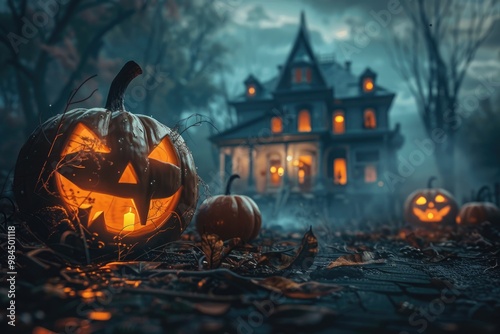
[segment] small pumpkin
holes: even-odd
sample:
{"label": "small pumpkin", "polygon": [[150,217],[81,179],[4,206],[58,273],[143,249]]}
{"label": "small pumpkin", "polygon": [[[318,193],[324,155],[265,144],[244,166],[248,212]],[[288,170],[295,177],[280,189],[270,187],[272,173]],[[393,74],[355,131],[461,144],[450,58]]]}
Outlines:
{"label": "small pumpkin", "polygon": [[462,206],[458,215],[456,219],[456,223],[462,225],[471,225],[480,224],[487,221],[491,223],[500,223],[500,210],[497,205],[490,202],[480,202],[484,192],[489,192],[489,188],[487,186],[483,186],[479,191],[475,202],[471,202],[467,203]]}
{"label": "small pumpkin", "polygon": [[[147,244],[153,246],[177,239],[190,221],[194,213],[198,193],[196,168],[191,154],[181,136],[151,117],[133,114],[125,110],[123,98],[127,86],[142,71],[138,64],[130,60],[112,81],[105,108],[75,109],[49,119],[35,130],[20,151],[15,169],[13,189],[17,203],[21,211],[33,217],[46,207],[61,206],[65,208],[74,224],[74,230],[83,232],[91,248],[95,244],[97,249],[106,249],[108,245],[124,245],[138,249]],[[29,226],[44,240],[53,233],[51,224],[33,220]]]}
{"label": "small pumpkin", "polygon": [[488,221],[492,223],[500,223],[500,209],[495,204],[487,202],[471,202],[463,205],[461,208],[456,220],[457,224],[466,225],[473,225],[482,223]]}
{"label": "small pumpkin", "polygon": [[231,195],[231,188],[232,182],[241,176],[234,174],[229,179],[227,183],[225,195],[219,195],[208,198],[200,205],[196,218],[196,226],[200,235],[207,234],[216,234],[223,240],[239,237],[244,241],[249,241],[257,237],[260,231],[262,218],[260,211],[257,205],[250,197],[241,195]]}
{"label": "small pumpkin", "polygon": [[415,191],[408,196],[404,205],[404,217],[407,222],[415,224],[450,224],[454,223],[458,210],[458,206],[456,201],[452,195],[447,191],[441,188],[433,188],[432,184],[436,177],[432,177],[429,179],[427,189],[420,189]]}

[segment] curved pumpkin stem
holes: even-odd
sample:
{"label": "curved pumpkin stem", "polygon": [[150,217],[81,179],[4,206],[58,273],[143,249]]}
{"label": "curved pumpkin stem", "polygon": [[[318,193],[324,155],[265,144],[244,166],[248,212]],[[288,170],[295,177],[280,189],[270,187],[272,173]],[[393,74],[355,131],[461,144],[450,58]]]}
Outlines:
{"label": "curved pumpkin stem", "polygon": [[225,195],[229,195],[232,193],[230,192],[231,186],[232,184],[235,179],[239,179],[241,177],[237,174],[232,174],[234,175],[231,175],[227,182]]}
{"label": "curved pumpkin stem", "polygon": [[113,80],[111,84],[106,103],[105,108],[112,111],[116,111],[125,110],[124,103],[124,93],[130,83],[134,78],[143,73],[141,67],[137,63],[133,61],[129,61],[124,65],[120,71]]}
{"label": "curved pumpkin stem", "polygon": [[481,202],[483,197],[483,195],[487,196],[489,201],[491,200],[491,192],[488,186],[484,185],[486,186],[481,187],[478,192],[476,197],[476,201],[479,202]]}
{"label": "curved pumpkin stem", "polygon": [[432,185],[435,180],[437,180],[437,177],[433,176],[431,177],[430,177],[427,184],[427,188],[432,188]]}

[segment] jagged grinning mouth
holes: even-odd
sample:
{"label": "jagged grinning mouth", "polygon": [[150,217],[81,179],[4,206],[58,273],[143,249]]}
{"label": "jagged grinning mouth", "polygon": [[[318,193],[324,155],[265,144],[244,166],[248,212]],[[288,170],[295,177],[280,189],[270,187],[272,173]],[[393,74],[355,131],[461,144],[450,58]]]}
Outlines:
{"label": "jagged grinning mouth", "polygon": [[149,233],[162,227],[163,223],[168,220],[180,198],[181,194],[181,189],[168,198],[152,199],[150,203],[146,225],[141,225],[140,218],[133,199],[115,196],[82,189],[59,173],[56,173],[56,181],[59,192],[65,204],[75,209],[85,210],[87,219],[86,224],[90,231],[92,231],[92,225],[99,219],[103,219],[108,232],[115,234],[124,234],[136,236]]}
{"label": "jagged grinning mouth", "polygon": [[449,205],[446,206],[442,208],[443,209],[438,210],[435,208],[430,208],[432,209],[427,208],[426,210],[422,210],[418,208],[414,207],[413,210],[414,215],[422,221],[427,222],[439,222],[449,213],[451,209]]}

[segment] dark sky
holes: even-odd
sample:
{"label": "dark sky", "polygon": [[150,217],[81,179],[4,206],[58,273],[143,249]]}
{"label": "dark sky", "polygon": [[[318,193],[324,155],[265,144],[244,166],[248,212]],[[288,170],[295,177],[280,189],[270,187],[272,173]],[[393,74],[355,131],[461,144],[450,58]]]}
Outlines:
{"label": "dark sky", "polygon": [[[220,10],[224,11],[231,16],[231,22],[225,29],[223,36],[226,42],[231,48],[230,57],[235,69],[229,76],[231,96],[243,90],[242,81],[250,72],[265,81],[277,74],[277,65],[283,63],[291,47],[297,31],[301,11],[305,12],[314,50],[318,54],[334,53],[337,60],[342,63],[346,60],[352,61],[352,71],[358,75],[368,66],[378,73],[378,83],[397,93],[391,112],[391,122],[392,126],[399,122],[406,137],[405,145],[400,153],[407,156],[415,147],[414,140],[425,137],[414,100],[401,77],[396,70],[390,54],[394,34],[401,33],[409,21],[404,12],[391,15],[385,27],[379,26],[379,31],[371,36],[365,46],[347,54],[346,50],[353,45],[359,31],[370,21],[376,22],[372,12],[385,11],[393,0],[236,0],[216,0]],[[487,76],[500,77],[500,8],[499,1],[496,1],[495,10],[496,28],[480,49],[470,66],[462,94],[468,94],[481,83],[481,78]],[[434,163],[431,158],[414,175],[424,178],[433,173]]]}

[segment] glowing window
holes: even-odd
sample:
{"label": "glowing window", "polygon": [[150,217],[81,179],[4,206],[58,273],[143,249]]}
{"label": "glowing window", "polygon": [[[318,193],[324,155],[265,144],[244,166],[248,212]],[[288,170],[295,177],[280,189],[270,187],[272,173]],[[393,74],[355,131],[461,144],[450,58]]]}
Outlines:
{"label": "glowing window", "polygon": [[299,83],[302,82],[302,69],[300,68],[295,68],[294,71],[294,81],[295,83]]}
{"label": "glowing window", "polygon": [[373,109],[366,109],[364,112],[364,127],[368,129],[372,129],[376,128],[376,118],[375,113]]}
{"label": "glowing window", "polygon": [[344,158],[335,158],[334,161],[333,172],[334,174],[333,179],[335,184],[344,185],[347,183],[347,170],[346,159]]}
{"label": "glowing window", "polygon": [[342,111],[338,111],[333,114],[333,132],[336,134],[340,134],[345,132],[345,119],[344,114]]}
{"label": "glowing window", "polygon": [[300,67],[293,69],[293,82],[296,83],[301,83],[306,82],[308,83],[312,82],[312,71],[310,67]]}
{"label": "glowing window", "polygon": [[299,184],[304,184],[305,180],[305,171],[303,169],[299,169],[298,174],[298,180]]}
{"label": "glowing window", "polygon": [[363,91],[365,92],[369,92],[373,91],[374,87],[374,83],[372,78],[364,78],[363,83]]}
{"label": "glowing window", "polygon": [[270,179],[271,185],[275,186],[279,186],[281,182],[281,178],[284,174],[284,168],[283,168],[281,163],[281,159],[276,156],[278,155],[274,155],[272,159],[271,157],[269,171],[270,175]]}
{"label": "glowing window", "polygon": [[311,83],[312,81],[312,73],[311,68],[306,68],[305,71],[306,77],[306,81],[307,83]]}
{"label": "glowing window", "polygon": [[312,166],[313,157],[309,155],[303,155],[305,156],[300,156],[298,160],[296,160],[296,164],[293,165],[298,167],[297,175],[299,185],[306,185],[306,183],[310,182],[310,181]]}
{"label": "glowing window", "polygon": [[254,96],[256,94],[256,90],[255,86],[251,85],[249,87],[248,85],[247,91],[247,95],[250,96]]}
{"label": "glowing window", "polygon": [[311,130],[311,121],[310,114],[308,110],[302,110],[299,112],[298,119],[298,131],[301,132],[310,132]]}
{"label": "glowing window", "polygon": [[364,171],[364,175],[365,183],[373,183],[377,181],[377,171],[376,166],[372,165],[366,165]]}
{"label": "glowing window", "polygon": [[283,130],[283,126],[281,117],[273,117],[271,120],[271,131],[274,133],[281,133]]}

